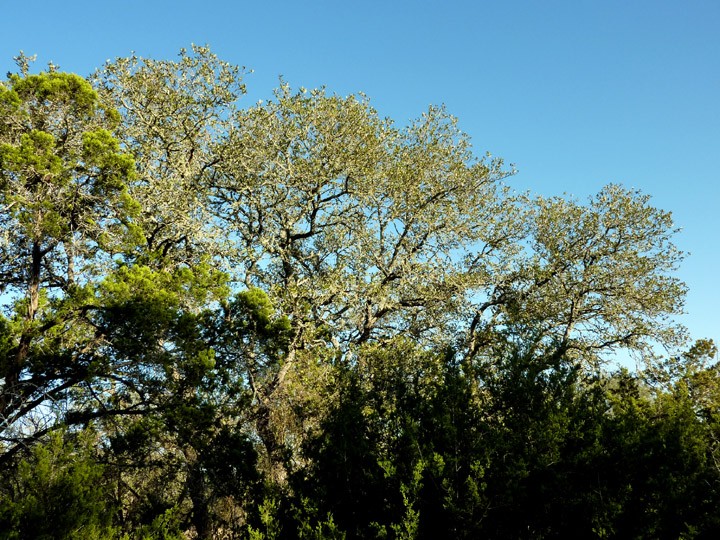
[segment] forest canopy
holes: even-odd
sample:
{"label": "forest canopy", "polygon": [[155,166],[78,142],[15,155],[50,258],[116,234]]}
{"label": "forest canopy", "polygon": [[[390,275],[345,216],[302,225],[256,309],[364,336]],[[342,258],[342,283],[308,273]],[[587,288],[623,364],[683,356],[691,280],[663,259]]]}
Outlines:
{"label": "forest canopy", "polygon": [[[0,538],[383,538],[708,537],[719,530],[720,388],[712,341],[691,342],[674,317],[682,312],[686,287],[674,274],[683,256],[672,241],[677,231],[669,212],[653,207],[649,196],[613,183],[586,201],[519,193],[510,188],[513,169],[491,155],[477,156],[455,118],[435,105],[405,126],[379,115],[366,97],[280,86],[269,100],[245,106],[245,69],[218,59],[207,47],[194,46],[172,61],[133,57],[112,60],[86,78],[52,67],[35,73],[23,54],[0,88],[0,468]],[[619,369],[617,358],[634,358],[636,370]]]}

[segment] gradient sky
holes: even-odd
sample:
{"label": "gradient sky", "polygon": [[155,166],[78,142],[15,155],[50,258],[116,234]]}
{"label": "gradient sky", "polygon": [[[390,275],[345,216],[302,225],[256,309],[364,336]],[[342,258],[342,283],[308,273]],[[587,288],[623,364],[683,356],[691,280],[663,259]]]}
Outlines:
{"label": "gradient sky", "polygon": [[20,51],[37,55],[40,67],[53,60],[61,69],[87,75],[106,60],[135,52],[145,57],[172,58],[191,43],[208,44],[223,59],[255,70],[247,79],[249,104],[269,97],[281,74],[292,86],[319,87],[341,94],[365,92],[379,112],[401,124],[420,115],[431,104],[444,103],[470,136],[479,155],[488,151],[517,166],[519,173],[509,183],[516,189],[546,195],[572,194],[582,200],[612,181],[652,194],[654,205],[672,212],[680,232],[675,243],[689,254],[678,274],[690,288],[683,322],[695,337],[720,338],[720,177],[720,2],[716,0],[660,0],[390,1],[338,2],[309,0],[292,2],[151,0],[38,2],[2,2],[0,33],[0,74],[15,68],[12,59]]}

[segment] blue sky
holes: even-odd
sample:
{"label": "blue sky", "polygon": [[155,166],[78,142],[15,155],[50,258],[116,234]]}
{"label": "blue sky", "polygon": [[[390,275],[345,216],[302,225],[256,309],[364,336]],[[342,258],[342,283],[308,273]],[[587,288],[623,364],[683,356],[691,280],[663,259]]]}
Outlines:
{"label": "blue sky", "polygon": [[403,123],[421,114],[429,104],[444,103],[472,138],[478,154],[488,151],[516,165],[520,173],[509,182],[518,190],[547,195],[572,194],[583,199],[610,182],[619,182],[651,194],[655,205],[672,212],[681,231],[676,240],[681,249],[691,253],[678,274],[689,286],[686,316],[682,318],[694,337],[720,338],[720,291],[717,281],[720,253],[720,1],[615,0],[395,1],[332,2],[328,1],[263,2],[136,0],[111,2],[38,0],[31,5],[17,1],[4,4],[0,51],[0,72],[13,69],[12,57],[20,50],[37,55],[41,65],[51,60],[65,70],[87,75],[107,59],[135,52],[147,57],[172,58],[191,43],[208,44],[221,58],[255,70],[248,78],[248,103],[269,97],[281,74],[292,86],[325,87],[340,94],[365,92],[382,115]]}

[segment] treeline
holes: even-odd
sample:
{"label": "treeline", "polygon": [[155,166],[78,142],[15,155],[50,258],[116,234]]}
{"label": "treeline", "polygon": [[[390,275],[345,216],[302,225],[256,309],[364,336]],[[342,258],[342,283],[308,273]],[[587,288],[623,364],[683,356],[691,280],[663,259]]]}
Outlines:
{"label": "treeline", "polygon": [[[453,117],[435,106],[405,128],[379,116],[363,96],[338,97],[319,90],[293,92],[284,82],[271,100],[242,108],[244,69],[219,60],[205,47],[194,47],[174,61],[118,58],[87,78],[50,68],[32,74],[30,59],[20,54],[17,71],[0,84],[0,275],[4,310],[0,329],[0,538],[703,538],[719,534],[720,386],[712,341],[687,342],[686,332],[671,317],[682,310],[685,286],[672,275],[683,255],[671,243],[675,230],[669,213],[653,208],[645,195],[611,184],[587,202],[514,193],[502,182],[513,172],[493,157],[477,158]],[[617,370],[609,361],[618,356],[637,360],[635,371]]]}

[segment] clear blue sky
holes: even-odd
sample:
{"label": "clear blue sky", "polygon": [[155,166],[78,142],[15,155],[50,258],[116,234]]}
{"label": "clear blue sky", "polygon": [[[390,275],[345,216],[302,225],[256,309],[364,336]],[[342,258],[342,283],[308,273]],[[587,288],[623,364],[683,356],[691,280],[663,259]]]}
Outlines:
{"label": "clear blue sky", "polygon": [[364,91],[381,114],[402,123],[421,114],[429,104],[445,103],[472,137],[478,154],[487,151],[517,165],[519,173],[510,183],[517,189],[548,195],[568,193],[583,198],[610,182],[619,182],[651,194],[655,205],[671,211],[682,230],[676,243],[690,253],[679,274],[690,288],[684,321],[694,337],[720,337],[720,292],[718,285],[720,249],[720,0],[621,0],[430,1],[239,1],[131,0],[112,2],[39,0],[31,3],[3,2],[0,38],[0,72],[13,68],[12,58],[20,50],[37,55],[41,65],[51,60],[65,70],[87,75],[109,58],[128,55],[133,50],[144,57],[171,58],[190,43],[209,44],[222,59],[255,69],[248,79],[248,103],[269,97],[281,74],[292,86],[325,87],[340,94]]}

